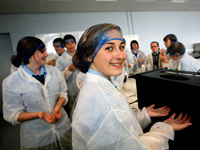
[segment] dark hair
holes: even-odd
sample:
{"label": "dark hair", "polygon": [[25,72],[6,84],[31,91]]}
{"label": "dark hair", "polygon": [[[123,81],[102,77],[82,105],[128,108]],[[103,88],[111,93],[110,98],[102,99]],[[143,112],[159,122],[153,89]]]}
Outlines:
{"label": "dark hair", "polygon": [[61,46],[64,45],[63,40],[62,38],[57,38],[53,40],[53,45],[55,43],[59,43]]}
{"label": "dark hair", "polygon": [[176,55],[176,53],[180,53],[178,54],[183,55],[185,52],[185,46],[180,42],[174,42],[176,43],[172,43],[167,49],[167,52],[168,50],[169,54],[174,55]]}
{"label": "dark hair", "polygon": [[68,34],[66,35],[65,35],[63,39],[63,42],[64,44],[66,40],[73,39],[76,44],[76,40],[74,36],[69,34]]}
{"label": "dark hair", "polygon": [[138,49],[139,48],[139,44],[138,41],[134,40],[132,40],[130,44],[131,51],[132,49],[132,44],[134,43],[138,45]]}
{"label": "dark hair", "polygon": [[[45,45],[39,46],[42,44],[44,44],[41,40],[35,37],[34,37],[29,36],[25,37],[21,39],[20,40],[17,45],[17,55],[13,55],[11,58],[11,62],[15,67],[19,67],[23,62],[25,65],[29,63],[29,58],[34,54],[37,49],[40,50],[44,49]],[[39,48],[37,47],[40,46]]]}
{"label": "dark hair", "polygon": [[113,29],[117,30],[118,31],[122,34],[120,27],[116,25],[112,24],[98,24],[100,25],[95,25],[86,30],[81,37],[79,41],[77,46],[77,50],[74,56],[73,57],[73,63],[77,69],[78,68],[81,72],[85,73],[87,72],[91,63],[86,59],[93,55],[95,51],[101,43],[103,38],[107,32]]}
{"label": "dark hair", "polygon": [[163,41],[167,41],[168,39],[172,42],[171,43],[177,42],[178,41],[176,36],[173,34],[170,34],[166,35],[163,39]]}
{"label": "dark hair", "polygon": [[158,46],[159,46],[159,42],[155,41],[153,41],[150,43],[150,47],[152,43],[156,43],[157,45]]}

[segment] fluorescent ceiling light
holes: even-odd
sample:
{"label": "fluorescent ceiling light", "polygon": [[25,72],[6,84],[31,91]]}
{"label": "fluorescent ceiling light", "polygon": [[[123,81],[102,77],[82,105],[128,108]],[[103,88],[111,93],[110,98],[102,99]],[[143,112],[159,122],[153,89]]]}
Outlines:
{"label": "fluorescent ceiling light", "polygon": [[170,2],[175,3],[184,3],[190,0],[173,0]]}

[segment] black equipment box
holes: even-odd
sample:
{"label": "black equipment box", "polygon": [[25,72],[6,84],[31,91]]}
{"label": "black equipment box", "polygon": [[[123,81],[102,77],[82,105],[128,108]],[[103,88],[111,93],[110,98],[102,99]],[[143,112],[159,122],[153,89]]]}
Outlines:
{"label": "black equipment box", "polygon": [[197,138],[199,134],[197,134],[198,130],[197,125],[197,117],[200,113],[199,113],[198,109],[200,109],[199,105],[200,83],[200,76],[198,73],[181,71],[170,70],[164,69],[160,69],[151,71],[138,74],[129,77],[135,78],[137,87],[138,103],[140,109],[144,107],[149,106],[154,103],[156,107],[168,106],[172,109],[170,113],[167,117],[161,118],[152,118],[152,124],[158,121],[162,121],[170,117],[174,113],[178,114],[181,113],[187,114],[192,117],[192,126],[182,130],[175,133],[175,138],[174,142],[170,141],[170,149],[177,150],[192,149],[195,144],[195,138]]}

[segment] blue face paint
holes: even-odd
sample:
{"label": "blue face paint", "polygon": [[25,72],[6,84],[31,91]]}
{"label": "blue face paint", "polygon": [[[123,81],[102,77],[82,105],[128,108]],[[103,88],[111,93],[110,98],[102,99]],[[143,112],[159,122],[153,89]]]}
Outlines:
{"label": "blue face paint", "polygon": [[69,40],[65,40],[64,44],[66,44],[70,42],[75,43],[77,43],[72,39],[67,39]]}
{"label": "blue face paint", "polygon": [[32,55],[42,46],[45,44],[43,43],[39,45],[35,50],[31,56],[29,57],[24,54],[21,55],[26,59],[29,60]]}
{"label": "blue face paint", "polygon": [[53,46],[54,48],[57,47],[64,48],[64,45],[58,45],[54,44]]}
{"label": "blue face paint", "polygon": [[120,38],[113,38],[109,39],[106,37],[104,37],[104,38],[99,46],[99,47],[96,52],[95,52],[93,56],[92,61],[92,63],[94,59],[99,51],[106,42],[114,40],[119,40],[123,42],[125,42],[124,39]]}

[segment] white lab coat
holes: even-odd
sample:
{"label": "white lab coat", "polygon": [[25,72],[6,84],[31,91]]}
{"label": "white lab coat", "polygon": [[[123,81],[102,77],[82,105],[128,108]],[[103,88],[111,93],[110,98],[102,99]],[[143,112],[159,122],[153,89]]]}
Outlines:
{"label": "white lab coat", "polygon": [[198,71],[200,68],[200,61],[199,61],[186,53],[185,53],[181,59],[180,57],[178,70],[185,71],[198,72]]}
{"label": "white lab coat", "polygon": [[[68,74],[68,78],[67,76],[66,81],[68,88],[68,95],[74,97],[76,97],[79,91],[79,88],[77,87],[76,80],[77,76],[79,72],[78,68],[77,70],[73,71],[69,71]],[[61,56],[57,59],[56,66],[61,72],[65,71],[72,63],[72,56],[65,51]]]}
{"label": "white lab coat", "polygon": [[[111,78],[114,82],[115,80],[115,83],[118,88],[118,89],[122,90],[121,89],[123,85],[124,77],[127,73],[125,72],[124,67],[122,73],[123,74],[121,74],[117,76],[111,76]],[[81,88],[83,85],[85,78],[86,74],[81,72],[79,72],[79,74],[77,76],[76,83],[79,89],[81,89]]]}
{"label": "white lab coat", "polygon": [[[21,112],[35,112],[44,111],[49,113],[53,113],[53,109],[59,97],[64,97],[66,100],[65,105],[67,102],[67,87],[63,76],[57,68],[49,66],[45,66],[47,73],[45,79],[45,85],[41,84],[39,81],[34,78],[23,69],[21,65],[18,70],[19,71],[14,72],[3,81],[3,111],[4,119],[13,124],[14,125],[20,123],[16,120]],[[46,145],[52,144],[56,144],[56,138],[55,133],[59,140],[68,140],[63,136],[70,128],[70,121],[66,113],[62,107],[62,116],[60,120],[54,124],[50,124],[46,122],[42,119],[35,119],[27,121],[21,123],[20,135],[21,141],[21,146],[27,148],[33,148],[40,147]],[[60,143],[62,148],[64,146],[63,143]],[[52,149],[49,147],[47,147],[47,150]]]}
{"label": "white lab coat", "polygon": [[[139,68],[141,68],[141,65],[145,62],[139,62],[138,61],[139,58],[146,58],[146,57],[145,53],[140,50],[138,50],[137,58],[131,51],[132,50],[128,51],[127,52],[127,63],[131,65],[132,66],[128,68],[129,70],[128,71],[129,73],[133,73],[135,71]],[[139,63],[136,65],[135,66],[135,62],[137,62]]]}
{"label": "white lab coat", "polygon": [[154,124],[149,133],[144,134],[142,128],[146,127],[151,121],[147,113],[145,108],[142,110],[132,110],[127,102],[123,97],[121,93],[116,89],[110,81],[103,77],[91,73],[87,73],[83,86],[79,94],[77,105],[74,112],[73,116],[72,127],[72,136],[73,150],[132,150],[151,149],[155,150],[166,149],[168,148],[168,139],[173,139],[174,133],[172,127],[166,124],[161,122]]}

